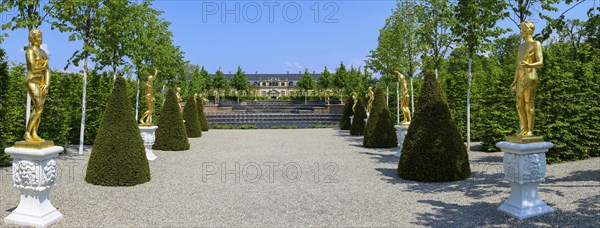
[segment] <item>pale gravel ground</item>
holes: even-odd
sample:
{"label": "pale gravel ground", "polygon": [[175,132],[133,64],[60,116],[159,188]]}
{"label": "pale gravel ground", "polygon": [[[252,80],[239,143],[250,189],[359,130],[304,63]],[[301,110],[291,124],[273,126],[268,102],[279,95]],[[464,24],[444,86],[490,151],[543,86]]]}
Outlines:
{"label": "pale gravel ground", "polygon": [[[53,190],[51,200],[66,218],[55,227],[104,226],[144,226],[259,226],[263,227],[298,226],[351,226],[355,227],[378,226],[410,227],[421,226],[438,227],[515,226],[600,227],[600,158],[548,166],[547,180],[540,188],[540,197],[555,209],[555,213],[520,221],[495,210],[509,194],[509,184],[502,181],[502,153],[469,152],[473,174],[468,180],[448,183],[421,183],[399,179],[396,174],[398,158],[393,156],[394,149],[362,149],[362,138],[349,136],[347,131],[328,129],[295,129],[290,130],[211,130],[199,138],[190,140],[192,150],[183,152],[155,151],[158,159],[151,162],[152,181],[133,187],[104,187],[87,184],[83,179],[88,156],[69,155],[61,157],[58,184]],[[18,192],[12,188],[11,168],[3,168],[0,172],[0,217],[7,217],[9,210],[18,204]],[[210,175],[209,169],[216,166],[220,168],[216,175]],[[224,163],[230,171],[227,175],[221,167]],[[298,166],[303,174],[295,179]],[[261,175],[256,175],[257,166],[261,169]],[[269,163],[274,169],[269,171]],[[235,171],[236,163],[240,167]]]}

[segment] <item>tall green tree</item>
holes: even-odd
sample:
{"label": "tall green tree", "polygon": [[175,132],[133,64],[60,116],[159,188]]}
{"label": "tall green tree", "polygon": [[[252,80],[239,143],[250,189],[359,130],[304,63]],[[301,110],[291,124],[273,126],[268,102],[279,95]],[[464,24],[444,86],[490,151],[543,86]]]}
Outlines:
{"label": "tall green tree", "polygon": [[304,93],[305,99],[305,105],[307,102],[307,97],[308,91],[314,89],[315,85],[315,83],[312,77],[306,68],[304,73],[298,81],[296,85],[296,88]]}
{"label": "tall green tree", "polygon": [[343,62],[341,62],[339,68],[337,68],[333,76],[332,83],[333,88],[334,88],[340,97],[340,101],[343,102],[343,89],[345,86],[347,77],[347,71],[345,66]]}
{"label": "tall green tree", "polygon": [[367,58],[367,67],[382,74],[393,74],[393,70],[398,70],[409,78],[411,89],[411,106],[414,111],[413,78],[420,67],[421,63],[418,59],[425,53],[424,44],[419,39],[419,35],[422,25],[419,19],[424,17],[423,12],[423,8],[418,6],[414,1],[398,1],[396,7],[392,12],[392,16],[386,19],[386,23],[380,31],[377,48],[371,51],[371,53]]}
{"label": "tall green tree", "polygon": [[227,82],[225,76],[221,70],[220,67],[216,72],[212,80],[212,87],[216,90],[217,94],[215,97],[216,101],[216,103],[218,103],[220,94],[221,94],[221,91],[227,88]]}
{"label": "tall green tree", "polygon": [[322,76],[317,79],[317,86],[320,90],[325,91],[326,91],[332,87],[332,76],[330,72],[328,70],[326,66],[325,67],[325,68],[321,75]]}
{"label": "tall green tree", "polygon": [[239,65],[235,74],[229,81],[230,86],[234,88],[236,90],[238,105],[239,101],[240,91],[248,90],[246,89],[249,87],[249,83],[248,79],[245,74],[242,70],[240,66]]}
{"label": "tall green tree", "polygon": [[422,13],[418,14],[421,25],[418,30],[418,41],[426,45],[424,53],[426,57],[432,60],[435,68],[436,78],[438,77],[438,71],[440,63],[450,50],[451,50],[454,37],[452,33],[451,28],[456,21],[453,16],[454,5],[448,0],[424,0],[426,1],[421,1],[418,7]]}
{"label": "tall green tree", "polygon": [[190,94],[192,94],[199,93],[203,91],[204,83],[202,76],[200,72],[199,66],[195,65],[194,65],[192,69],[192,73],[191,78],[189,82],[189,88]]}
{"label": "tall green tree", "polygon": [[66,69],[71,64],[78,66],[82,61],[83,65],[82,106],[80,133],[79,154],[83,154],[83,150],[85,127],[86,103],[87,77],[89,73],[88,64],[89,58],[97,53],[97,43],[99,35],[103,32],[101,28],[105,17],[104,1],[100,0],[72,0],[68,1],[57,1],[52,10],[52,14],[57,20],[52,23],[53,28],[57,28],[62,32],[66,32],[70,33],[69,40],[74,41],[80,40],[82,43],[82,47],[73,53],[64,69]]}
{"label": "tall green tree", "polygon": [[200,71],[200,76],[202,80],[203,83],[201,84],[203,85],[200,92],[202,92],[205,96],[209,96],[211,94],[209,93],[212,89],[212,80],[209,73],[205,69],[203,66]]}
{"label": "tall green tree", "polygon": [[470,103],[472,72],[471,74],[472,60],[473,56],[480,51],[486,50],[491,41],[490,38],[496,38],[507,31],[497,26],[495,23],[509,15],[505,10],[507,6],[504,1],[490,0],[460,0],[455,10],[455,16],[458,22],[453,24],[452,31],[459,39],[458,39],[467,49],[469,59],[468,64],[467,111],[467,150],[470,149],[471,136],[470,127]]}

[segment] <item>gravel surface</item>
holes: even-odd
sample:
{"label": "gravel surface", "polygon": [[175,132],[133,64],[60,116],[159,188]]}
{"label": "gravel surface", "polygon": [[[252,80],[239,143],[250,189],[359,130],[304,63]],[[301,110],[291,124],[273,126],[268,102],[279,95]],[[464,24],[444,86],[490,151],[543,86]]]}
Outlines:
{"label": "gravel surface", "polygon": [[[212,130],[203,133],[202,138],[190,139],[192,150],[179,152],[153,151],[159,158],[150,162],[152,177],[150,182],[132,187],[105,187],[88,184],[83,180],[90,148],[82,157],[74,152],[59,158],[60,175],[51,195],[51,201],[66,218],[55,227],[102,226],[262,226],[329,226],[460,227],[491,226],[513,227],[548,226],[581,226],[600,227],[600,158],[596,158],[547,166],[547,181],[540,186],[540,197],[557,211],[553,213],[524,220],[518,220],[496,210],[510,193],[509,183],[502,181],[502,153],[469,152],[473,174],[468,180],[445,183],[421,183],[399,179],[396,173],[398,158],[394,156],[395,149],[367,149],[362,147],[362,137],[349,136],[348,131],[329,129],[293,129],[289,130]],[[9,210],[17,206],[19,198],[18,192],[12,188],[11,167],[0,169],[0,217],[9,216]]]}

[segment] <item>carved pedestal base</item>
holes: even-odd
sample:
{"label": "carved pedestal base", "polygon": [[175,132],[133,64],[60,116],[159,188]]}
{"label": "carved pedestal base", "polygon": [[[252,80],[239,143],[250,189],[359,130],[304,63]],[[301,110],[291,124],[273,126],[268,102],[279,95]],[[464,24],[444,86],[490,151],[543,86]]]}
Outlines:
{"label": "carved pedestal base", "polygon": [[64,149],[58,146],[48,147],[50,148],[38,149],[16,148],[14,147],[6,148],[5,152],[13,157],[13,185],[20,193],[20,202],[16,209],[8,216],[3,220],[7,223],[39,227],[45,227],[62,220],[63,216],[51,203],[49,197],[50,192],[56,181],[58,173],[56,158]]}
{"label": "carved pedestal base", "polygon": [[404,140],[406,136],[408,129],[409,126],[405,125],[396,125],[394,126],[397,131],[396,132],[398,144],[398,149],[395,155],[395,156],[400,157],[401,155]]}
{"label": "carved pedestal base", "polygon": [[153,154],[152,147],[154,143],[155,139],[155,132],[158,127],[159,126],[139,126],[140,131],[142,138],[144,141],[145,148],[146,154],[148,160],[151,161],[156,160],[157,156]]}
{"label": "carved pedestal base", "polygon": [[350,116],[350,125],[352,125],[354,116]]}
{"label": "carved pedestal base", "polygon": [[519,143],[504,142],[500,142],[496,144],[504,153],[503,165],[505,175],[504,180],[510,182],[511,186],[511,196],[497,209],[519,219],[529,218],[555,211],[539,198],[538,191],[538,186],[544,179],[546,172],[546,159],[545,154],[549,148],[553,147],[553,143],[547,142],[527,143],[523,144]]}

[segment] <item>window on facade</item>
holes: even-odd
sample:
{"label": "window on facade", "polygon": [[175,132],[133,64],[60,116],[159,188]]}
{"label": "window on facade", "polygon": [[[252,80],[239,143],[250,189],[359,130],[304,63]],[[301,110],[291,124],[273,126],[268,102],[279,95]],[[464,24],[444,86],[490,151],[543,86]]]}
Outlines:
{"label": "window on facade", "polygon": [[262,95],[265,96],[266,95],[266,91],[262,91]]}

